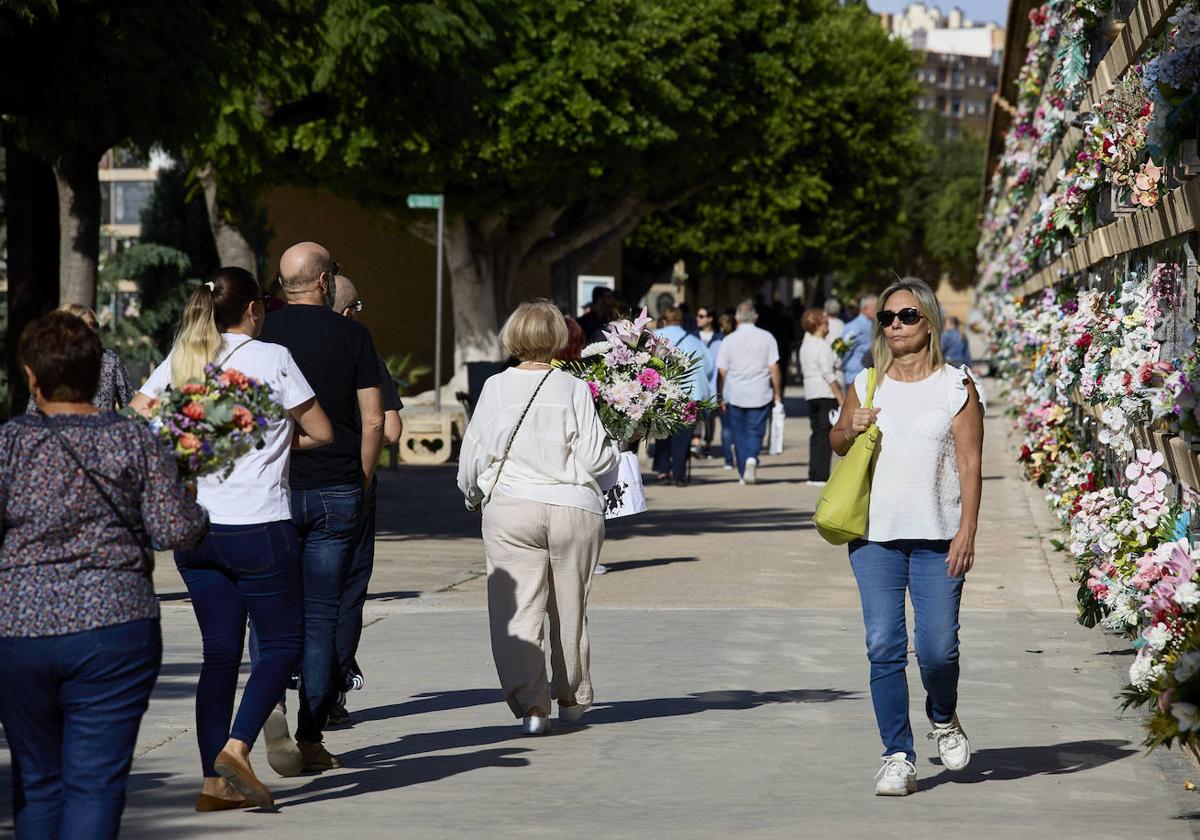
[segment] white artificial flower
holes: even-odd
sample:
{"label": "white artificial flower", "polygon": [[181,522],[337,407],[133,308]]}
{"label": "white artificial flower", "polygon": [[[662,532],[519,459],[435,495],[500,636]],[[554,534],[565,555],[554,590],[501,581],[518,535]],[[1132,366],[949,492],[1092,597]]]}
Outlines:
{"label": "white artificial flower", "polygon": [[1185,732],[1200,729],[1200,709],[1194,704],[1183,702],[1176,702],[1171,707],[1171,712],[1178,722],[1180,731]]}
{"label": "white artificial flower", "polygon": [[1183,654],[1180,658],[1174,670],[1174,677],[1177,682],[1183,683],[1192,678],[1200,668],[1200,652],[1191,651]]}
{"label": "white artificial flower", "polygon": [[1156,651],[1161,651],[1171,641],[1172,635],[1170,630],[1165,623],[1160,622],[1144,632],[1144,637],[1149,648]]}
{"label": "white artificial flower", "polygon": [[1163,670],[1163,665],[1154,662],[1152,658],[1143,651],[1138,654],[1130,668],[1129,677],[1131,685],[1141,691],[1146,690],[1150,684],[1160,676]]}
{"label": "white artificial flower", "polygon": [[1186,609],[1196,606],[1200,601],[1200,587],[1195,583],[1190,580],[1176,587],[1174,599],[1177,604]]}
{"label": "white artificial flower", "polygon": [[608,341],[602,341],[593,343],[585,346],[581,352],[581,358],[585,358],[591,356],[602,355],[609,350],[611,346]]}

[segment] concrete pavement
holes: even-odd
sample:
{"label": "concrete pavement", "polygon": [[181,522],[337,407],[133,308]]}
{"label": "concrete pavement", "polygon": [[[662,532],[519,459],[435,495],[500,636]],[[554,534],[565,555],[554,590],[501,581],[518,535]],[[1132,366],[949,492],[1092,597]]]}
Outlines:
{"label": "concrete pavement", "polygon": [[[765,461],[758,486],[742,487],[716,460],[697,464],[691,488],[651,487],[650,513],[610,525],[603,561],[612,571],[594,582],[591,623],[597,704],[583,729],[540,739],[522,738],[498,690],[490,656],[477,517],[462,510],[449,468],[405,469],[384,478],[379,558],[360,658],[369,684],[350,698],[354,725],[328,733],[329,747],[343,756],[344,769],[306,778],[277,779],[259,755],[256,762],[281,805],[276,813],[195,814],[191,809],[199,782],[191,704],[200,660],[199,637],[184,591],[169,561],[159,565],[167,653],[162,676],[141,734],[123,835],[130,837],[521,837],[869,837],[950,831],[958,837],[1191,837],[1200,803],[1182,784],[1199,773],[1176,753],[1142,754],[1137,715],[1119,713],[1115,698],[1130,657],[1126,646],[1075,624],[1067,565],[1044,541],[1055,528],[1036,493],[1016,477],[1004,419],[992,408],[985,447],[985,495],[978,564],[967,583],[963,617],[961,715],[976,753],[969,769],[955,775],[942,770],[926,740],[918,673],[909,668],[921,792],[903,800],[871,796],[879,746],[869,699],[862,623],[844,550],[824,545],[807,520],[818,493],[803,484],[808,421],[789,420],[787,453]],[[11,818],[0,792],[0,836]],[[7,775],[7,754],[0,751],[0,775]]]}

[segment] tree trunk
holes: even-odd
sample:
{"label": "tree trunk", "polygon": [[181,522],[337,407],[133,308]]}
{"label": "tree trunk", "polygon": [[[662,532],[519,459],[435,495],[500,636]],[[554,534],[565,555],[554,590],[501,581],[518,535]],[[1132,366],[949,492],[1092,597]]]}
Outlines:
{"label": "tree trunk", "polygon": [[55,158],[54,165],[58,196],[59,238],[60,302],[78,304],[91,308],[95,307],[98,270],[100,224],[100,193],[98,171],[100,155],[78,147]]}
{"label": "tree trunk", "polygon": [[505,357],[499,340],[500,314],[497,305],[497,291],[503,284],[502,271],[488,242],[472,221],[460,217],[452,220],[446,226],[446,258],[450,281],[455,345],[453,381],[465,388],[466,363],[502,361]]}
{"label": "tree trunk", "polygon": [[53,169],[43,161],[9,143],[5,151],[5,192],[8,286],[6,298],[7,322],[4,344],[8,385],[7,417],[25,412],[28,390],[17,356],[20,334],[28,323],[58,304],[58,268],[59,250],[57,189]]}
{"label": "tree trunk", "polygon": [[229,220],[219,196],[218,180],[212,165],[208,164],[197,171],[197,177],[203,189],[210,225],[221,265],[240,267],[258,276],[257,254],[240,229]]}

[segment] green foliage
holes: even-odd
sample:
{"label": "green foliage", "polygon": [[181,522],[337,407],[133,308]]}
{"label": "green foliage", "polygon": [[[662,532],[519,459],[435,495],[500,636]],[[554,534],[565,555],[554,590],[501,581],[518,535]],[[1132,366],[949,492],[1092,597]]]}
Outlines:
{"label": "green foliage", "polygon": [[401,356],[395,353],[385,358],[385,364],[397,387],[398,391],[401,395],[408,395],[417,381],[432,372],[432,368],[427,365],[415,363],[411,352]]}
{"label": "green foliage", "polygon": [[[104,317],[105,324],[101,334],[105,346],[113,350],[127,362],[144,362],[155,366],[165,357],[170,335],[196,282],[181,280],[187,276],[189,264],[186,254],[167,246],[138,243],[106,259],[100,270],[99,298],[101,309],[115,297],[119,310],[114,316]],[[125,308],[119,290],[120,280],[133,280],[140,288],[146,277],[160,277],[169,272],[180,278],[180,282],[160,292],[156,300],[149,304],[144,301],[131,309]]]}
{"label": "green foliage", "polygon": [[911,101],[916,94],[908,48],[888,37],[864,6],[820,4],[817,14],[795,15],[768,36],[774,52],[757,66],[760,82],[769,93],[762,144],[733,163],[726,178],[684,208],[651,217],[638,229],[635,245],[662,258],[686,257],[704,270],[751,276],[815,273],[855,268],[876,258],[875,246],[899,214],[919,150]]}

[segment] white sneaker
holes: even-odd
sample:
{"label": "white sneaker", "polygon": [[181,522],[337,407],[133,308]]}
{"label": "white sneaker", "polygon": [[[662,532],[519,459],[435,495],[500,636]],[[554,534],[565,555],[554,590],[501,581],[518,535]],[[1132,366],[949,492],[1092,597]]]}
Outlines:
{"label": "white sneaker", "polygon": [[732,464],[724,464],[723,467],[724,470],[731,470],[734,468]]}
{"label": "white sneaker", "polygon": [[752,457],[747,459],[744,469],[743,478],[746,484],[756,484],[756,475],[757,459]]}
{"label": "white sneaker", "polygon": [[883,757],[883,767],[874,777],[878,780],[875,787],[875,796],[904,796],[917,792],[916,767],[908,761],[905,753],[899,752]]}
{"label": "white sneaker", "polygon": [[594,575],[603,575],[609,572],[609,568],[602,564],[597,564],[593,572]]}
{"label": "white sneaker", "polygon": [[566,725],[573,726],[578,725],[582,717],[589,707],[588,705],[581,704],[577,704],[572,706],[559,706],[559,712],[558,717],[559,721]]}
{"label": "white sneaker", "polygon": [[544,735],[549,733],[550,729],[549,718],[542,716],[526,716],[523,720],[522,730],[524,735]]}
{"label": "white sneaker", "polygon": [[824,487],[828,483],[825,481],[821,481],[809,480],[805,482],[807,486],[820,487]]}
{"label": "white sneaker", "polygon": [[963,770],[970,762],[970,748],[968,739],[955,713],[950,722],[942,723],[930,722],[933,728],[927,737],[937,741],[939,755],[943,765],[947,770],[954,771]]}

